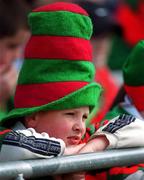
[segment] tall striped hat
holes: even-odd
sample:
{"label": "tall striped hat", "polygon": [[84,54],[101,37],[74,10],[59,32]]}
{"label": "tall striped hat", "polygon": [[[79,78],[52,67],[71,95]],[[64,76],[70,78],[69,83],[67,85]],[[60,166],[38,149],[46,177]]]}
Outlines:
{"label": "tall striped hat", "polygon": [[139,111],[144,111],[144,41],[140,41],[133,49],[131,53],[128,58],[123,67],[124,85],[126,91],[129,96],[136,107]]}
{"label": "tall striped hat", "polygon": [[101,92],[101,86],[94,82],[95,67],[92,62],[92,51],[90,43],[90,40],[92,32],[92,25],[91,20],[85,10],[75,4],[60,2],[36,8],[29,16],[29,22],[31,29],[32,35],[25,49],[25,58],[24,63],[20,72],[14,100],[15,105],[15,109],[10,112],[6,118],[2,120],[3,122],[8,119],[27,115],[37,111],[54,110],[61,110],[85,106],[89,106],[91,110],[96,106]]}

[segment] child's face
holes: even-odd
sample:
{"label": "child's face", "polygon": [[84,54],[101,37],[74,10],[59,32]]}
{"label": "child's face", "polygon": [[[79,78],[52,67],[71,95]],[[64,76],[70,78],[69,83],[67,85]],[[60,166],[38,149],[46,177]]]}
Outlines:
{"label": "child's face", "polygon": [[60,138],[63,139],[67,146],[68,145],[74,145],[79,144],[80,141],[85,132],[86,129],[85,122],[89,114],[89,107],[80,107],[80,108],[65,110],[52,111],[42,112],[37,113],[35,117],[35,130],[40,133],[44,132],[48,133],[50,137]]}
{"label": "child's face", "polygon": [[15,60],[20,57],[21,57],[22,53],[22,50],[30,35],[30,32],[28,30],[20,29],[14,36],[6,37],[2,38],[1,40],[0,38],[0,51],[1,49],[0,58],[0,66],[4,67],[7,66],[11,65],[14,61]]}

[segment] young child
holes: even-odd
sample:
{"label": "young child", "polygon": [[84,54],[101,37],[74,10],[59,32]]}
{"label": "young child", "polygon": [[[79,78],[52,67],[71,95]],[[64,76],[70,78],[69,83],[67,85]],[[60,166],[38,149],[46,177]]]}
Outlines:
{"label": "young child", "polygon": [[130,54],[127,59],[123,67],[123,78],[124,82],[122,87],[115,101],[113,106],[114,106],[112,110],[107,114],[106,118],[110,119],[120,114],[129,114],[134,116],[140,119],[144,119],[144,115],[143,100],[143,72],[144,62],[143,64],[144,55],[143,50],[144,52],[144,41],[142,40],[135,46]]}
{"label": "young child", "polygon": [[[5,118],[1,119],[1,126],[3,126],[0,136],[1,140],[1,145],[0,160],[4,161],[40,158],[47,158],[64,154],[70,154],[90,152],[94,152],[108,148],[129,147],[136,145],[131,141],[138,141],[137,146],[143,146],[144,142],[139,141],[140,137],[136,134],[132,140],[131,135],[135,128],[139,128],[140,133],[143,135],[144,122],[139,123],[140,120],[130,116],[118,117],[111,121],[113,123],[125,119],[126,123],[121,127],[118,123],[113,124],[118,128],[113,133],[106,129],[100,129],[95,134],[95,129],[86,129],[85,121],[94,108],[98,104],[98,100],[102,89],[100,85],[93,81],[95,73],[95,69],[92,61],[90,39],[92,32],[92,23],[86,11],[74,4],[61,2],[48,5],[37,8],[29,15],[29,19],[32,35],[25,49],[25,58],[24,63],[20,72],[15,94],[15,108]],[[120,132],[126,129],[128,129],[126,134]],[[85,144],[79,144],[83,142]]]}

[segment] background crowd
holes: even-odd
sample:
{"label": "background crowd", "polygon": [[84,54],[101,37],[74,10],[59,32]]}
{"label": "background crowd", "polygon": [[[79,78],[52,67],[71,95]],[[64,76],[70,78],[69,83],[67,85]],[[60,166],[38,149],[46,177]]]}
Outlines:
{"label": "background crowd", "polygon": [[[132,87],[136,88],[143,85],[143,80],[139,80],[139,76],[143,77],[143,72],[144,64],[138,64],[139,59],[144,58],[143,51],[143,43],[136,45],[142,40],[144,40],[144,0],[60,0],[63,2],[71,2],[77,4],[87,11],[93,23],[93,33],[90,40],[92,45],[93,53],[92,59],[96,70],[94,81],[102,85],[103,91],[99,101],[98,105],[87,120],[86,125],[95,124],[98,128],[101,123],[105,122],[104,119],[108,120],[120,114],[131,114],[138,118],[143,119],[144,109],[140,104],[143,102],[138,98],[139,94],[134,93],[134,90],[140,92],[140,96],[143,97],[143,89],[133,90]],[[19,72],[23,63],[25,46],[29,39],[31,34],[31,30],[29,26],[27,17],[30,11],[42,5],[50,4],[54,2],[60,2],[56,0],[0,0],[0,120],[6,116],[10,110],[14,108],[13,101],[13,97]],[[139,71],[139,75],[135,74],[136,71]],[[136,80],[136,84],[132,82]],[[134,51],[131,50],[135,47]]]}
{"label": "background crowd", "polygon": [[[144,26],[143,22],[144,16],[144,2],[141,0],[95,0],[97,1],[89,0],[85,1],[75,0],[68,0],[65,2],[73,2],[78,4],[84,8],[89,14],[93,22],[94,30],[91,41],[93,46],[93,60],[95,64],[96,68],[96,75],[95,80],[101,84],[104,88],[102,97],[101,97],[99,110],[96,109],[97,114],[92,121],[96,122],[100,122],[108,111],[111,106],[114,99],[119,89],[123,82],[122,73],[122,67],[126,59],[132,48],[136,45],[138,41],[144,39]],[[21,2],[14,0],[9,3],[9,1],[1,1],[0,12],[1,29],[0,30],[0,117],[3,117],[13,106],[13,93],[14,91],[18,73],[20,69],[23,59],[23,51],[26,43],[30,35],[27,19],[27,15],[32,9],[45,4],[49,4],[53,2],[57,2],[59,0],[35,0],[37,1],[29,0],[21,1]]]}

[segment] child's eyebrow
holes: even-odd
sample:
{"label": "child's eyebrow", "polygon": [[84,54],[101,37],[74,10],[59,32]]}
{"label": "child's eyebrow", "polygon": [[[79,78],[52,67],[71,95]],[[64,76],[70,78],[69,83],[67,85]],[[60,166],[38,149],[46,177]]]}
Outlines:
{"label": "child's eyebrow", "polygon": [[74,112],[78,112],[75,110],[68,110],[64,111],[64,113]]}

